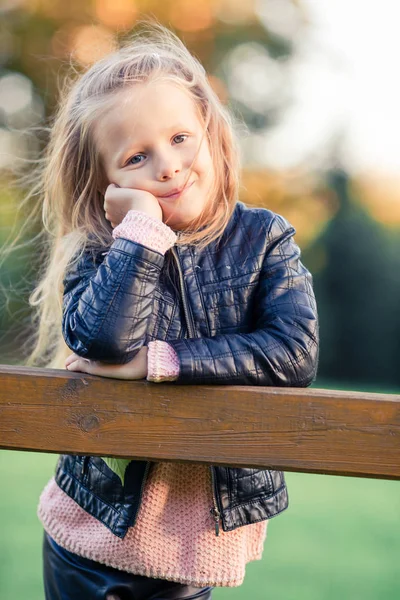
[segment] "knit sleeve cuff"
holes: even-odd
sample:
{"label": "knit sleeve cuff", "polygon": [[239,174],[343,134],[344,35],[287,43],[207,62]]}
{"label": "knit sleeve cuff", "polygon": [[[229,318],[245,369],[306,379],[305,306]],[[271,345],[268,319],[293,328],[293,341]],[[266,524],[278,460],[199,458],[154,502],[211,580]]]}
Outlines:
{"label": "knit sleeve cuff", "polygon": [[152,382],[175,381],[179,375],[179,359],[177,354],[173,348],[166,342],[159,340],[148,343],[148,371],[147,380]]}
{"label": "knit sleeve cuff", "polygon": [[171,228],[159,220],[150,216],[143,212],[134,210],[129,210],[120,224],[114,228],[112,234],[114,239],[121,237],[138,243],[150,249],[163,254],[176,243],[177,237]]}

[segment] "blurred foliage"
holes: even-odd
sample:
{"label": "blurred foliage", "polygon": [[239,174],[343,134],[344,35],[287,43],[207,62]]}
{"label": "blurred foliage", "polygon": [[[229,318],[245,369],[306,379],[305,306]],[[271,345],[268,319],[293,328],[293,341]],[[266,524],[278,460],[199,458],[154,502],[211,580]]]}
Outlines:
{"label": "blurred foliage", "polygon": [[[400,385],[399,357],[400,353],[400,239],[398,234],[390,233],[367,213],[363,206],[353,198],[348,177],[345,172],[336,170],[329,174],[329,185],[335,191],[340,203],[338,212],[328,225],[324,233],[307,252],[308,262],[314,274],[314,282],[322,326],[321,337],[320,376],[344,382],[369,382],[382,385],[389,384]],[[312,269],[313,257],[321,257],[319,268]]]}
{"label": "blurred foliage", "polygon": [[[43,126],[57,104],[58,89],[67,73],[82,70],[128,36],[139,19],[153,16],[176,32],[203,64],[218,95],[246,123],[248,134],[267,131],[278,124],[291,104],[291,62],[296,56],[296,37],[307,35],[308,17],[300,0],[242,0],[144,0],[3,0],[0,6],[0,244],[9,244],[12,227],[18,232],[29,213],[29,205],[16,212],[25,190],[15,185],[14,168],[17,158],[34,158],[47,137],[45,132],[37,139],[26,134],[26,128]],[[245,152],[241,199],[249,204],[267,207],[285,216],[296,228],[305,263],[313,273],[321,323],[320,378],[346,383],[368,382],[387,385],[399,385],[400,371],[397,366],[400,346],[400,264],[399,230],[400,220],[399,181],[374,174],[350,180],[344,169],[318,169],[318,160],[285,172],[274,172],[266,167],[252,165]],[[21,348],[30,327],[28,297],[34,286],[41,258],[34,243],[13,253],[0,268],[0,336],[2,361],[15,363],[21,361]],[[36,222],[26,231],[26,241],[39,231],[40,223]]]}

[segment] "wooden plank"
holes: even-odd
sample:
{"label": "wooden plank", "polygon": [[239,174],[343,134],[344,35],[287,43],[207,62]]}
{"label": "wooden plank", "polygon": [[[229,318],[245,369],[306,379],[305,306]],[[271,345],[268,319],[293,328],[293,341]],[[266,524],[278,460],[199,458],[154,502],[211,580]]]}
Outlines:
{"label": "wooden plank", "polygon": [[259,468],[268,467],[293,471],[400,479],[400,395],[389,395],[325,390],[321,389],[218,386],[181,386],[174,384],[154,384],[143,381],[123,381],[58,370],[0,366],[0,448],[62,453],[125,457]]}

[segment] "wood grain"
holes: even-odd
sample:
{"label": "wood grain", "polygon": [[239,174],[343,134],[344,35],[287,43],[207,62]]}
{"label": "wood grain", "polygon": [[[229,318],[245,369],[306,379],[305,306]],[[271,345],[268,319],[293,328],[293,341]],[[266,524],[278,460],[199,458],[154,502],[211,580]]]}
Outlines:
{"label": "wood grain", "polygon": [[58,370],[0,366],[0,448],[74,454],[128,457],[158,461],[163,460],[258,468],[263,467],[294,471],[396,479],[400,479],[400,395],[389,395],[317,389],[219,386],[181,386],[174,384],[155,384],[142,381],[123,381]]}

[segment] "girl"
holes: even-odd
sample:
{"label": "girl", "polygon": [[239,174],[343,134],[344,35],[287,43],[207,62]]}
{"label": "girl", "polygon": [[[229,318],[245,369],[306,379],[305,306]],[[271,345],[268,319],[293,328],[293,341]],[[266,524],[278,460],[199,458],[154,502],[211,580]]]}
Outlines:
{"label": "girl", "polygon": [[[45,273],[31,300],[39,306],[38,341],[32,360],[50,346],[48,366],[58,367],[66,344],[69,349],[65,363],[66,369],[108,377],[188,384],[225,384],[279,386],[308,386],[315,378],[318,356],[318,323],[311,276],[300,261],[300,250],[293,240],[294,228],[282,217],[264,209],[250,209],[237,201],[239,168],[238,151],[231,118],[212,90],[202,67],[173,33],[156,25],[149,32],[137,34],[130,43],[93,66],[70,87],[56,117],[48,149],[44,177],[44,223],[53,238]],[[239,586],[243,582],[246,562],[261,558],[268,520],[287,508],[287,493],[283,473],[276,471],[61,455],[55,474],[41,495],[38,513],[44,527],[44,581],[47,599],[118,599],[210,598],[214,586]],[[56,306],[54,289],[59,289],[64,301]]]}

